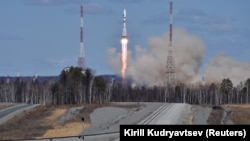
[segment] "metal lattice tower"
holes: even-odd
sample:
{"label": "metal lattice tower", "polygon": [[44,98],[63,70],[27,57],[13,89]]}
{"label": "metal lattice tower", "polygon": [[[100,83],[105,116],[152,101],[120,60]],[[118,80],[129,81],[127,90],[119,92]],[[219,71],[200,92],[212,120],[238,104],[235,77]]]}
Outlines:
{"label": "metal lattice tower", "polygon": [[173,14],[172,16],[173,4],[171,0],[170,3],[170,19],[169,36],[169,45],[167,59],[166,73],[167,75],[167,86],[175,86],[176,84],[176,76],[175,59],[172,43],[172,35],[173,37],[172,30],[172,22]]}
{"label": "metal lattice tower", "polygon": [[78,67],[83,68],[85,67],[85,62],[84,51],[83,36],[83,7],[81,4],[80,9],[80,53],[78,59]]}

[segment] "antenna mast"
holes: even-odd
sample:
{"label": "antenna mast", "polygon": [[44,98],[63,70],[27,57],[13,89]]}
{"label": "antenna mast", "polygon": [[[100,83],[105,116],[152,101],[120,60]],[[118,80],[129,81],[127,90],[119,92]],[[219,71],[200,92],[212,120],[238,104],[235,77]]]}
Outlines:
{"label": "antenna mast", "polygon": [[173,14],[172,16],[173,4],[171,0],[170,2],[170,22],[169,31],[170,29],[169,34],[169,45],[167,59],[167,65],[166,69],[167,77],[167,86],[175,86],[176,84],[176,77],[175,62],[175,58],[173,50],[172,41],[172,35],[173,37],[172,28],[172,22]]}
{"label": "antenna mast", "polygon": [[82,70],[85,66],[85,62],[84,51],[83,34],[83,7],[81,4],[80,9],[80,53],[78,59],[78,67],[82,68]]}

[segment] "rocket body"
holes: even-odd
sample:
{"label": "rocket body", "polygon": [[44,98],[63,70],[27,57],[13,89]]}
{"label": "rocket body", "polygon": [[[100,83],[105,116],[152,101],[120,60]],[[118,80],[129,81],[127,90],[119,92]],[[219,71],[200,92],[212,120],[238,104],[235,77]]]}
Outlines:
{"label": "rocket body", "polygon": [[122,38],[127,38],[126,24],[126,9],[124,9],[123,12],[123,25]]}
{"label": "rocket body", "polygon": [[123,12],[123,22],[126,22],[126,9],[124,9]]}
{"label": "rocket body", "polygon": [[126,25],[126,9],[124,9],[123,12],[123,27],[121,41],[121,46],[122,44],[121,49],[121,68],[122,84],[124,85],[126,84],[126,80],[125,76],[126,77],[127,61],[128,54],[127,47],[128,40],[127,36]]}

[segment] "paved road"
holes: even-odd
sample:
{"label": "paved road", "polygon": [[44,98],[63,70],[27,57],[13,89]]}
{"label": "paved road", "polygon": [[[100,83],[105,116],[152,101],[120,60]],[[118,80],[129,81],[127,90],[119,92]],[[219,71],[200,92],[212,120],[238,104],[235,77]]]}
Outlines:
{"label": "paved road", "polygon": [[14,104],[13,106],[0,110],[0,124],[2,124],[8,120],[14,117],[14,116],[19,114],[25,110],[27,110],[35,107],[36,106],[38,105],[26,104]]}
{"label": "paved road", "polygon": [[[148,115],[147,117],[140,120],[141,121],[135,124],[144,124],[142,125],[149,124],[185,124],[188,119],[190,112],[191,105],[187,104],[175,103],[166,103],[164,104],[163,104],[156,109],[152,111],[148,110],[144,110],[144,115],[146,111]],[[84,138],[85,141],[119,141],[119,129],[117,129],[117,130],[110,134],[106,134],[91,136],[86,135]],[[131,120],[131,121],[126,124],[133,124],[133,120]],[[136,114],[131,116],[133,118]],[[137,112],[139,113],[137,114],[143,114],[141,113]]]}
{"label": "paved road", "polygon": [[[92,126],[84,130],[84,132],[80,134],[84,136],[84,141],[119,141],[119,129],[120,125],[129,124],[181,124],[185,118],[188,114],[191,106],[187,104],[171,103],[146,103],[144,107],[139,110],[138,109],[132,110],[131,109],[127,111],[123,108],[108,108],[106,107],[98,109],[92,114]],[[82,141],[77,137],[73,137],[69,138],[65,138],[53,139],[53,141]],[[48,141],[51,139],[43,139],[45,140],[40,139],[40,141]]]}
{"label": "paved road", "polygon": [[163,105],[162,109],[157,116],[148,123],[149,124],[159,125],[160,123],[160,125],[164,124],[168,125],[173,124],[188,124],[189,119],[191,110],[191,105],[187,104],[180,103],[176,103],[174,104],[167,104]]}
{"label": "paved road", "polygon": [[5,109],[0,110],[0,118],[1,118],[9,114],[22,108],[24,108],[29,106],[31,105],[23,104],[19,104],[21,105],[16,105],[9,107]]}

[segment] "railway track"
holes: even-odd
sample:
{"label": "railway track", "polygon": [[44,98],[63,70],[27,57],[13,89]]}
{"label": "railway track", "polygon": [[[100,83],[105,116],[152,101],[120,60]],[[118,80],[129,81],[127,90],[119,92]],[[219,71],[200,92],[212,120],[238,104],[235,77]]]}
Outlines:
{"label": "railway track", "polygon": [[[173,108],[174,104],[168,103],[166,103],[164,104],[156,110],[153,112],[148,116],[140,122],[137,124],[142,125],[146,125],[151,124],[152,121],[161,115],[161,113],[167,110],[170,110],[172,106]],[[85,135],[83,136],[89,137],[98,136],[113,135],[117,135],[119,136],[120,131],[117,131],[113,132],[103,133],[95,134],[91,134]],[[119,141],[119,137],[118,139],[113,140],[115,141]]]}
{"label": "railway track", "polygon": [[160,114],[165,111],[171,109],[171,107],[174,105],[170,103],[166,103],[163,105],[155,111],[149,116],[143,120],[138,124],[142,125],[146,125],[151,124],[152,121],[158,117],[159,117]]}

